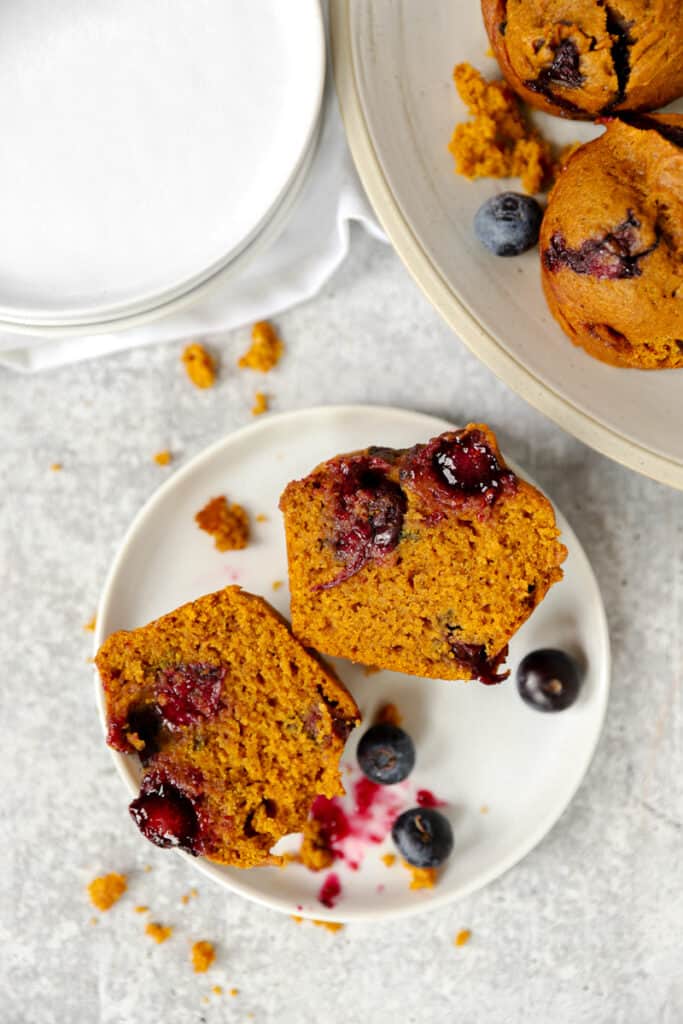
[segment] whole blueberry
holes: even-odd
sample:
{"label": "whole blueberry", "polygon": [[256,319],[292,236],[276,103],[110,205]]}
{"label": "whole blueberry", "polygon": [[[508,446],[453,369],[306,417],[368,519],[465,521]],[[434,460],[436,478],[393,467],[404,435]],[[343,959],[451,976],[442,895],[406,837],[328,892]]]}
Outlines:
{"label": "whole blueberry", "polygon": [[478,210],[474,219],[475,234],[482,244],[496,255],[505,257],[518,255],[529,249],[537,243],[543,212],[537,201],[533,197],[510,192],[506,192],[488,199]]}
{"label": "whole blueberry", "polygon": [[392,829],[392,838],[400,853],[407,862],[415,867],[426,868],[437,867],[445,861],[451,853],[454,841],[451,826],[447,818],[435,809],[418,807],[406,811],[397,818]]}
{"label": "whole blueberry", "polygon": [[390,785],[401,781],[409,775],[415,765],[415,749],[411,738],[404,730],[393,724],[383,723],[372,726],[364,733],[359,742],[357,750],[357,760],[362,771],[371,781],[384,785]]}
{"label": "whole blueberry", "polygon": [[575,661],[563,651],[554,649],[539,649],[525,656],[518,666],[516,676],[518,690],[524,701],[537,710],[554,712],[564,710],[574,703],[579,694],[581,679],[579,668]]}

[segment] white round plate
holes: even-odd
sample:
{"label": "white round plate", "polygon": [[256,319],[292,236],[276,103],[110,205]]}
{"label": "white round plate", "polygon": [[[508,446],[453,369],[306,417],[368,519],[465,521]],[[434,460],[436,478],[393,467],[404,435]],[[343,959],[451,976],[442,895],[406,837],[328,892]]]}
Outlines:
{"label": "white round plate", "polygon": [[[586,443],[632,468],[683,489],[683,405],[680,400],[683,370],[648,372],[615,368],[602,364],[571,344],[548,311],[541,288],[536,250],[515,259],[500,259],[487,252],[472,235],[473,214],[486,198],[507,188],[519,190],[519,181],[467,180],[455,174],[447,146],[455,124],[467,116],[451,82],[454,64],[467,60],[490,77],[500,77],[496,62],[485,56],[489,44],[482,23],[479,0],[461,4],[452,0],[332,0],[331,13],[335,77],[347,134],[357,167],[376,211],[403,261],[434,305],[480,359],[527,400]],[[545,135],[556,142],[585,141],[599,133],[595,127],[542,114],[533,115]]]}
{"label": "white round plate", "polygon": [[4,226],[0,264],[0,319],[8,322],[51,325],[95,323],[138,312],[186,292],[212,276],[256,237],[296,176],[316,132],[325,72],[325,48],[319,0],[298,0],[290,6],[270,0],[148,0],[90,1],[8,0],[0,6],[0,124],[5,142],[0,169],[0,220]]}
{"label": "white round plate", "polygon": [[[368,722],[381,703],[395,701],[417,746],[417,766],[408,781],[395,789],[402,806],[412,805],[417,788],[428,788],[444,801],[455,832],[455,850],[433,889],[410,891],[408,873],[398,865],[389,870],[379,857],[392,849],[390,839],[369,848],[358,871],[335,865],[343,889],[340,901],[329,910],[317,898],[326,873],[315,874],[298,865],[242,871],[191,858],[190,863],[226,887],[280,911],[314,918],[349,921],[411,914],[450,901],[480,888],[516,863],[538,843],[562,814],[583,778],[600,734],[609,690],[609,646],[606,620],[598,586],[581,545],[559,511],[558,520],[569,551],[564,577],[511,642],[509,664],[513,669],[525,652],[545,645],[574,651],[587,667],[580,699],[571,709],[557,715],[538,713],[522,702],[511,679],[499,686],[427,680],[389,672],[366,675],[361,668],[340,660],[334,662]],[[324,458],[372,444],[407,447],[452,427],[448,422],[410,411],[372,406],[327,407],[268,417],[214,444],[166,482],[136,517],[115,560],[104,589],[97,620],[96,647],[114,630],[135,628],[189,600],[234,582],[263,596],[287,616],[289,605],[285,543],[277,501],[288,480],[305,475]],[[222,493],[248,507],[254,524],[254,538],[245,550],[218,554],[210,538],[196,527],[193,517],[209,498]],[[113,752],[116,765],[132,793],[138,792],[139,764],[131,757]],[[358,729],[348,742],[344,762],[353,767]],[[102,695],[98,677],[95,686],[102,715]],[[296,848],[294,837],[284,841],[284,848]],[[275,592],[271,585],[278,579],[286,584]],[[257,514],[267,515],[267,523],[255,522]]]}

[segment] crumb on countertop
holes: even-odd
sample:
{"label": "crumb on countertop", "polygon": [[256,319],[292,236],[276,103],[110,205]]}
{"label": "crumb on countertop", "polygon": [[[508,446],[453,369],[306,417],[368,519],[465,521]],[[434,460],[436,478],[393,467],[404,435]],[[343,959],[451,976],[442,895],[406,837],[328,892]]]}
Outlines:
{"label": "crumb on countertop", "polygon": [[283,580],[277,580],[273,581],[272,586],[273,591],[277,591],[282,588],[283,584]]}
{"label": "crumb on countertop", "polygon": [[95,916],[94,916],[90,918],[90,923],[91,925],[95,925],[99,923],[99,918]]}
{"label": "crumb on countertop", "polygon": [[191,957],[193,968],[195,973],[205,973],[214,962],[216,954],[213,943],[203,940],[193,943],[191,951]]}
{"label": "crumb on countertop", "polygon": [[327,920],[323,920],[313,919],[312,921],[313,925],[323,928],[333,933],[337,932],[343,929],[344,925],[343,923]]}
{"label": "crumb on countertop", "polygon": [[116,873],[111,873],[94,879],[87,887],[92,904],[102,911],[107,911],[118,901],[127,889],[127,879],[125,875]]}
{"label": "crumb on countertop", "polygon": [[169,464],[172,460],[172,453],[168,450],[163,450],[156,453],[153,457],[154,462],[161,466],[165,466]]}
{"label": "crumb on countertop", "polygon": [[396,860],[396,855],[390,852],[387,852],[380,858],[386,867],[391,867],[395,864]]}
{"label": "crumb on countertop", "polygon": [[143,871],[146,873],[148,873],[152,871],[153,870],[151,865],[148,864],[143,867]]}
{"label": "crumb on countertop", "polygon": [[151,922],[146,925],[145,933],[158,944],[165,942],[172,934],[173,930],[171,927],[165,926],[155,922]]}
{"label": "crumb on countertop", "polygon": [[380,707],[375,717],[376,724],[386,724],[396,726],[401,726],[403,722],[403,717],[395,704],[391,703],[386,703]]}
{"label": "crumb on countertop", "polygon": [[488,814],[489,812],[489,806],[485,804],[483,804],[480,808],[480,813],[483,814]]}
{"label": "crumb on countertop", "polygon": [[212,535],[216,549],[220,551],[239,550],[246,547],[249,539],[249,522],[247,513],[241,505],[237,504],[229,505],[225,496],[220,496],[210,500],[195,516],[195,520],[199,528]]}
{"label": "crumb on countertop", "polygon": [[222,986],[218,985],[214,985],[211,990],[213,994],[219,996],[223,994],[223,990]]}
{"label": "crumb on countertop", "polygon": [[448,147],[455,161],[456,172],[470,179],[485,177],[520,177],[524,190],[529,193],[539,192],[551,175],[553,162],[550,144],[526,122],[514,92],[505,81],[488,81],[469,63],[460,63],[454,69],[453,76],[456,88],[472,119],[468,121],[457,124]]}
{"label": "crumb on countertop", "polygon": [[138,914],[146,913],[149,911],[149,907],[146,905],[138,905],[134,907],[134,912]]}
{"label": "crumb on countertop", "polygon": [[273,326],[267,321],[260,321],[253,325],[251,333],[251,346],[238,360],[239,368],[247,368],[265,373],[271,370],[279,361],[284,351],[284,345]]}
{"label": "crumb on countertop", "polygon": [[234,997],[238,995],[239,993],[239,989],[235,987],[234,987],[229,990],[229,995]]}
{"label": "crumb on countertop", "polygon": [[181,358],[188,376],[192,383],[197,387],[202,389],[211,388],[215,384],[216,370],[216,364],[214,358],[204,346],[198,343],[193,343],[186,346],[182,354]]}
{"label": "crumb on countertop", "polygon": [[437,868],[424,868],[416,867],[403,860],[402,865],[410,872],[411,876],[409,887],[412,890],[417,890],[429,888],[433,888],[435,884],[437,876]]}
{"label": "crumb on countertop", "polygon": [[251,411],[254,416],[258,416],[263,414],[269,410],[269,399],[262,391],[256,391],[254,399],[254,403]]}
{"label": "crumb on countertop", "polygon": [[58,462],[54,463],[50,465],[50,470],[54,472],[58,472],[62,470],[63,468],[63,464]]}
{"label": "crumb on countertop", "polygon": [[97,618],[94,614],[88,622],[84,624],[83,629],[86,631],[94,632],[97,624]]}
{"label": "crumb on countertop", "polygon": [[468,929],[462,929],[456,934],[454,941],[454,945],[458,947],[462,947],[468,943],[471,937],[471,931]]}

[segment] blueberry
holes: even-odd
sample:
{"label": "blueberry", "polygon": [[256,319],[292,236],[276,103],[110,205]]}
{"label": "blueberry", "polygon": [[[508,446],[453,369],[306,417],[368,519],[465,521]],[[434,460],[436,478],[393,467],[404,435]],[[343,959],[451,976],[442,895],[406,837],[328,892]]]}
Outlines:
{"label": "blueberry", "polygon": [[496,255],[505,257],[518,255],[537,244],[543,212],[538,202],[531,197],[510,192],[506,192],[489,199],[480,207],[475,216],[474,223],[475,234],[482,243]]}
{"label": "blueberry", "polygon": [[415,749],[410,736],[400,727],[386,723],[374,725],[366,731],[359,741],[357,752],[358,763],[362,771],[371,781],[384,785],[394,784],[403,780],[409,775],[415,765]]}
{"label": "blueberry", "polygon": [[580,671],[575,661],[562,651],[554,649],[539,649],[525,656],[519,664],[516,675],[518,690],[525,702],[539,711],[561,711],[572,705],[577,698],[581,684]]}
{"label": "blueberry", "polygon": [[392,829],[392,838],[400,853],[407,862],[415,867],[428,868],[437,867],[447,859],[453,849],[453,836],[451,826],[447,818],[438,811],[430,808],[417,807],[406,811],[397,818]]}

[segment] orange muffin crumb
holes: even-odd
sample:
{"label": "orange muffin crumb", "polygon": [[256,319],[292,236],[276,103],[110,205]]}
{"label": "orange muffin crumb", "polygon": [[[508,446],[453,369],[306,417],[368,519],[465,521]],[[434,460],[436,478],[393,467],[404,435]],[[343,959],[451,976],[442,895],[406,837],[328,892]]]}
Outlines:
{"label": "orange muffin crumb", "polygon": [[222,986],[218,985],[214,985],[211,990],[213,994],[219,996],[223,994],[223,990]]}
{"label": "orange muffin crumb", "polygon": [[468,929],[461,929],[457,934],[454,940],[454,945],[457,947],[461,947],[467,944],[471,937],[471,931]]}
{"label": "orange muffin crumb", "polygon": [[181,359],[190,380],[197,387],[202,389],[211,388],[215,384],[216,370],[216,364],[214,359],[204,346],[198,343],[192,343],[184,348]]}
{"label": "orange muffin crumb", "polygon": [[480,808],[480,813],[483,814],[487,814],[489,813],[489,809],[488,805],[482,805]]}
{"label": "orange muffin crumb", "polygon": [[238,504],[229,505],[225,496],[220,496],[210,500],[194,517],[198,527],[213,536],[216,549],[220,551],[239,550],[246,547],[249,539],[249,524],[248,515],[244,508]]}
{"label": "orange muffin crumb", "polygon": [[272,590],[277,591],[282,588],[283,584],[283,580],[275,580],[272,584]]}
{"label": "orange muffin crumb", "polygon": [[268,521],[268,517],[262,513],[258,514],[257,514],[255,518],[258,523],[264,523]]}
{"label": "orange muffin crumb", "polygon": [[396,860],[396,855],[390,852],[387,852],[380,858],[386,867],[390,868],[395,864]]}
{"label": "orange muffin crumb", "polygon": [[139,905],[134,908],[134,912],[138,914],[140,914],[148,912],[149,908],[147,905]]}
{"label": "orange muffin crumb", "polygon": [[262,392],[258,391],[255,393],[254,404],[251,411],[254,416],[260,415],[268,411],[269,407],[269,401],[267,396]]}
{"label": "orange muffin crumb", "polygon": [[214,963],[216,954],[213,944],[210,942],[202,940],[194,943],[191,950],[191,957],[193,968],[195,973],[204,973]]}
{"label": "orange muffin crumb", "polygon": [[90,918],[90,923],[91,925],[95,925],[99,923],[99,918],[98,918],[94,916]]}
{"label": "orange muffin crumb", "polygon": [[54,472],[58,472],[62,470],[64,466],[60,463],[56,462],[52,464],[51,463],[50,470]]}
{"label": "orange muffin crumb", "polygon": [[237,996],[239,992],[239,989],[235,987],[232,987],[229,992],[230,996]]}
{"label": "orange muffin crumb", "polygon": [[488,81],[469,63],[461,63],[454,68],[453,76],[456,88],[473,120],[457,124],[448,147],[454,159],[456,172],[470,179],[485,177],[520,177],[526,193],[539,192],[551,172],[553,163],[550,145],[525,121],[514,93],[505,81]]}
{"label": "orange muffin crumb", "polygon": [[156,463],[161,466],[166,466],[171,462],[172,458],[172,453],[168,450],[162,450],[154,455],[153,458]]}
{"label": "orange muffin crumb", "polygon": [[83,629],[86,631],[94,632],[97,624],[97,619],[94,614],[91,619],[85,624],[84,623]]}
{"label": "orange muffin crumb", "polygon": [[437,876],[437,868],[424,868],[416,867],[403,860],[402,865],[410,872],[411,876],[409,887],[412,890],[417,890],[434,887]]}
{"label": "orange muffin crumb", "polygon": [[403,722],[403,717],[395,704],[391,703],[387,703],[380,707],[375,717],[376,724],[386,724],[400,727]]}
{"label": "orange muffin crumb", "polygon": [[88,885],[88,892],[93,905],[102,911],[107,911],[119,900],[127,888],[127,879],[125,875],[114,873],[109,874],[96,878]]}
{"label": "orange muffin crumb", "polygon": [[284,345],[273,326],[268,321],[260,321],[253,325],[251,333],[251,346],[239,359],[238,364],[240,368],[247,368],[265,373],[271,370],[279,361],[284,351]]}
{"label": "orange muffin crumb", "polygon": [[312,921],[313,925],[324,928],[333,933],[343,929],[344,925],[343,923],[326,920],[313,919]]}
{"label": "orange muffin crumb", "polygon": [[301,916],[295,915],[290,915],[291,919],[296,923],[299,924],[303,922],[303,918]]}
{"label": "orange muffin crumb", "polygon": [[158,944],[162,944],[164,942],[172,935],[173,929],[155,922],[151,922],[146,925],[145,933]]}
{"label": "orange muffin crumb", "polygon": [[312,817],[305,824],[303,830],[303,836],[299,856],[301,863],[310,870],[316,872],[324,870],[334,862],[335,856],[328,844],[329,840],[322,822]]}

